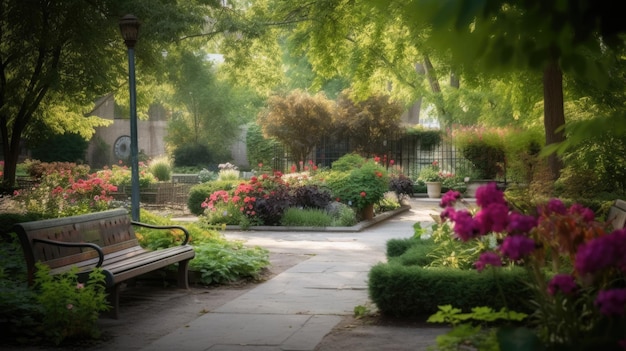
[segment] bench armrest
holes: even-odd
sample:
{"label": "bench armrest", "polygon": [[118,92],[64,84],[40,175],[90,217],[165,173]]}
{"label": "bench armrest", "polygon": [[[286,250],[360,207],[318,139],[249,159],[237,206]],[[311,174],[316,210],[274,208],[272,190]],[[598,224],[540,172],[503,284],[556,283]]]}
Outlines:
{"label": "bench armrest", "polygon": [[154,229],[178,229],[182,231],[184,233],[185,237],[184,241],[182,242],[181,246],[188,244],[190,237],[190,235],[188,231],[185,227],[177,225],[153,225],[145,223],[135,221],[131,221],[131,224],[143,227]]}
{"label": "bench armrest", "polygon": [[47,239],[43,239],[33,238],[33,244],[40,243],[64,247],[87,247],[95,250],[98,254],[99,258],[95,268],[101,267],[104,260],[104,253],[101,247],[93,243],[74,243],[68,242],[58,241]]}

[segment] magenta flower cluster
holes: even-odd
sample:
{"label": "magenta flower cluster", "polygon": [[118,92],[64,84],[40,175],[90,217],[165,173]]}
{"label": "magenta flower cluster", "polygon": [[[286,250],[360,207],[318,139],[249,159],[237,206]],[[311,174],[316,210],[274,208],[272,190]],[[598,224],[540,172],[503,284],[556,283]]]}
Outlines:
{"label": "magenta flower cluster", "polygon": [[[459,197],[456,192],[447,192],[442,198],[440,206],[446,206],[441,215],[442,219],[454,222],[454,231],[460,240],[467,241],[479,236],[494,232],[500,233],[505,232],[513,234],[505,238],[500,248],[500,253],[512,260],[516,261],[531,253],[535,247],[534,240],[528,237],[528,233],[535,227],[537,222],[534,217],[510,212],[503,194],[497,187],[495,183],[490,183],[477,189],[476,194],[476,202],[481,208],[474,216],[467,210],[456,210],[453,206]],[[489,257],[490,261],[479,260],[474,266],[481,269],[487,265],[495,266],[493,257]]]}
{"label": "magenta flower cluster", "polygon": [[570,295],[576,292],[578,286],[575,279],[572,275],[566,274],[556,274],[551,280],[548,285],[548,293],[553,296],[559,292],[566,295]]}
{"label": "magenta flower cluster", "polygon": [[626,274],[626,229],[617,230],[610,234],[594,239],[579,247],[576,255],[575,266],[576,271],[583,275],[598,273],[610,269],[617,268]]}

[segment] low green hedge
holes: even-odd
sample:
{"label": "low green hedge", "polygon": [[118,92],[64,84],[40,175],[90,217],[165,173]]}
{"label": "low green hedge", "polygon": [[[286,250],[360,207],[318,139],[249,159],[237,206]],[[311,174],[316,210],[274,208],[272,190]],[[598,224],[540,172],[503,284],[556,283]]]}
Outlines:
{"label": "low green hedge", "polygon": [[[526,283],[529,279],[525,270],[520,268],[510,269],[506,268],[497,270],[495,276],[488,270],[481,272],[473,270],[463,270],[447,268],[424,268],[420,266],[405,266],[393,261],[386,263],[380,263],[374,266],[369,273],[369,295],[382,314],[397,317],[415,317],[420,318],[436,313],[439,306],[449,304],[468,312],[475,306],[487,306],[497,309],[504,307],[521,312],[530,312],[530,308],[527,303],[531,297],[532,292]],[[501,295],[500,288],[506,298],[506,303]]]}

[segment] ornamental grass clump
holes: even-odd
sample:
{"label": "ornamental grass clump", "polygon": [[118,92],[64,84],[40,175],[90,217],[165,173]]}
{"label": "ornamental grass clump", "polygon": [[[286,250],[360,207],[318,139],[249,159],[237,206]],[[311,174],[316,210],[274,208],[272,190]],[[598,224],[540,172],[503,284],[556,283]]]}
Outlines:
{"label": "ornamental grass clump", "polygon": [[[596,349],[611,350],[626,348],[626,229],[610,230],[610,224],[596,221],[594,213],[589,209],[577,204],[567,207],[558,199],[553,199],[538,208],[536,215],[527,215],[511,211],[503,194],[494,183],[478,188],[476,195],[477,205],[481,208],[474,214],[462,209],[455,209],[454,205],[459,196],[457,192],[447,192],[441,200],[441,205],[445,208],[441,216],[452,223],[455,234],[462,241],[474,240],[490,233],[496,233],[499,245],[495,250],[483,252],[475,264],[476,269],[480,271],[493,267],[517,265],[526,268],[532,278],[530,283],[536,296],[531,303],[534,312],[529,317],[528,326],[531,332],[526,334],[526,339],[534,339],[549,349],[586,350]],[[504,337],[499,340],[501,345],[506,341]]]}

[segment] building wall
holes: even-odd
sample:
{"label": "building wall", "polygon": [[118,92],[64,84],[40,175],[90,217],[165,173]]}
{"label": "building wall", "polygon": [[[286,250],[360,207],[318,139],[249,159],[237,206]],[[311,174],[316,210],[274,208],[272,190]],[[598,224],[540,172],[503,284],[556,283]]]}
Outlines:
{"label": "building wall", "polygon": [[[97,127],[88,147],[86,159],[89,164],[93,167],[101,167],[105,165],[117,164],[119,160],[116,156],[114,148],[117,139],[124,136],[130,137],[130,119],[115,119],[115,104],[112,95],[109,95],[96,102],[97,108],[93,113],[99,117],[113,120],[113,124],[106,127]],[[159,110],[156,110],[157,118],[153,118],[152,113],[150,115],[150,120],[138,120],[137,126],[138,142],[138,151],[150,158],[166,155],[165,143],[164,139],[167,133],[167,121],[162,118]]]}

